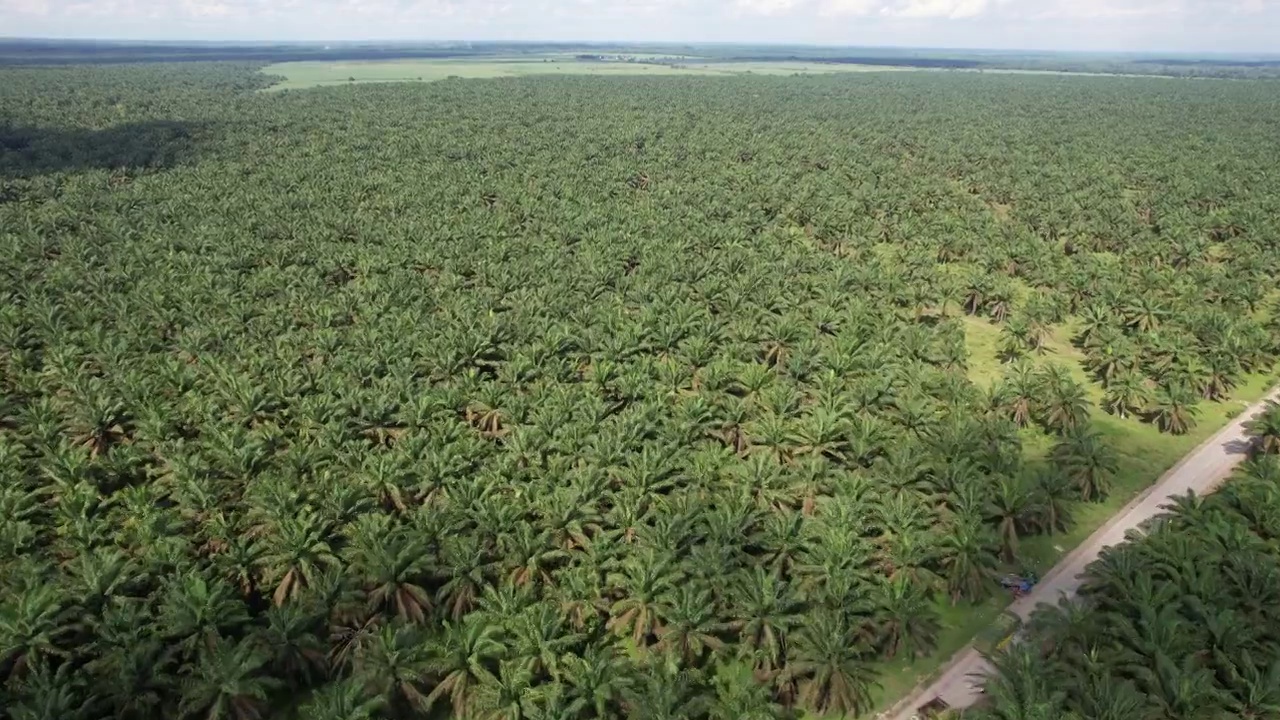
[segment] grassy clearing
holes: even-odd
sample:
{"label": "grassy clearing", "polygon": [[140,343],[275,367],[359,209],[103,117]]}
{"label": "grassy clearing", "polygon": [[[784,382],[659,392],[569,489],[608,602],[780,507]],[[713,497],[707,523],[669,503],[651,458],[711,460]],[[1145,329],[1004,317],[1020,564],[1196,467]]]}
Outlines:
{"label": "grassy clearing", "polygon": [[562,54],[530,57],[496,57],[483,60],[421,59],[383,61],[313,62],[290,62],[273,64],[262,69],[265,74],[283,76],[285,80],[271,87],[272,91],[357,83],[432,82],[452,77],[474,79],[556,74],[572,74],[614,76],[651,75],[727,75],[760,74],[769,75],[814,74],[906,70],[910,68],[828,64],[809,62],[682,62],[676,65],[640,62],[585,62]]}
{"label": "grassy clearing", "polygon": [[[1024,563],[1043,575],[1188,453],[1208,439],[1252,403],[1262,398],[1275,383],[1275,373],[1250,375],[1225,403],[1203,403],[1197,425],[1188,435],[1174,436],[1159,432],[1154,426],[1132,418],[1122,419],[1105,413],[1100,406],[1103,391],[1082,366],[1083,355],[1069,341],[1076,328],[1070,322],[1056,329],[1046,354],[1031,359],[1037,363],[1057,362],[1068,367],[1075,378],[1086,383],[1095,406],[1092,417],[1096,427],[1116,451],[1119,467],[1110,496],[1102,503],[1077,505],[1074,528],[1066,534],[1026,538],[1019,546]],[[952,607],[944,602],[941,607],[944,629],[936,653],[915,662],[895,662],[882,665],[882,686],[876,711],[887,708],[937,671],[953,655],[996,619],[1013,598],[1001,594],[985,603]],[[970,377],[978,384],[989,386],[1003,375],[1003,366],[998,358],[999,327],[979,318],[965,317],[966,337],[971,361]],[[1053,442],[1040,430],[1030,429],[1023,432],[1025,451],[1032,462],[1044,457]]]}

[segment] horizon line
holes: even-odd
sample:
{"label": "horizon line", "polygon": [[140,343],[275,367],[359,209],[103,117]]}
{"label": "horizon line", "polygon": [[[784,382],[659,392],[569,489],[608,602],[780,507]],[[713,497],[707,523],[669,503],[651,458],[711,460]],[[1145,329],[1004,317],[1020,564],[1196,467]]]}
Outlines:
{"label": "horizon line", "polygon": [[898,45],[835,44],[798,41],[670,40],[594,40],[395,38],[335,39],[228,39],[92,37],[56,36],[14,36],[0,35],[0,43],[20,42],[142,44],[196,45],[286,46],[382,44],[386,45],[443,44],[565,45],[570,46],[710,46],[793,47],[828,49],[858,49],[906,51],[1012,53],[1047,53],[1076,55],[1183,56],[1214,56],[1227,58],[1263,57],[1280,59],[1280,51],[1218,50],[1182,50],[1084,49],[1017,47]]}

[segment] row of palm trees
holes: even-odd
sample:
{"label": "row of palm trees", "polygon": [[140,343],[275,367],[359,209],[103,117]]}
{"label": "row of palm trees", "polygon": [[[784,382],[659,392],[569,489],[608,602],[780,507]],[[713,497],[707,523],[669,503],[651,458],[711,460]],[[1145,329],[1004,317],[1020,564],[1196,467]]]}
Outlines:
{"label": "row of palm trees", "polygon": [[1175,500],[1152,528],[1109,550],[1091,567],[1078,599],[1036,611],[1025,640],[993,658],[998,675],[988,682],[981,707],[963,714],[976,720],[1029,720],[1034,718],[1101,719],[1268,718],[1280,715],[1280,672],[1276,609],[1280,600],[1280,523],[1280,405],[1274,404],[1248,427],[1255,436],[1256,456],[1242,465],[1220,493],[1203,498],[1191,494]]}

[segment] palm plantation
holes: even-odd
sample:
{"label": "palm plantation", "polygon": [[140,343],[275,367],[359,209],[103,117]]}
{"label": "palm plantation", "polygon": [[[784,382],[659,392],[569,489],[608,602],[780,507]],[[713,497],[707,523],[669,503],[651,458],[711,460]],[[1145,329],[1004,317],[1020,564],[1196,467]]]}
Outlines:
{"label": "palm plantation", "polygon": [[[1220,420],[1224,401],[1272,369],[1280,349],[1275,303],[1278,137],[1253,125],[1273,115],[1271,88],[1252,84],[921,73],[857,73],[858,77],[539,77],[256,93],[271,81],[246,64],[148,64],[0,69],[0,672],[0,713],[17,718],[486,718],[501,719],[854,717],[884,704],[896,662],[928,661],[961,620],[1006,600],[999,578],[1097,512],[1084,504],[1122,496],[1133,464],[1114,428],[1193,434]],[[1057,624],[1063,656],[1009,659],[1007,717],[1126,717],[1133,710],[1186,718],[1222,707],[1240,717],[1273,717],[1280,579],[1270,550],[1280,536],[1273,410],[1256,422],[1255,474],[1186,513],[1195,529],[1125,557],[1087,599],[1113,609],[1104,619]],[[1152,631],[1152,620],[1178,620],[1189,641]]]}

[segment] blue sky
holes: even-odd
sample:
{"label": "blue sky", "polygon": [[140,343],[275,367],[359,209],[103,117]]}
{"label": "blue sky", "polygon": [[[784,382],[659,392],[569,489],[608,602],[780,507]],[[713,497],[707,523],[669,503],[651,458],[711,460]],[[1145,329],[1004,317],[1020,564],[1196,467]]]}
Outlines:
{"label": "blue sky", "polygon": [[704,41],[1038,49],[1218,52],[1280,52],[1280,0],[0,0],[0,36],[81,37],[140,39],[267,40],[462,39],[539,40]]}

